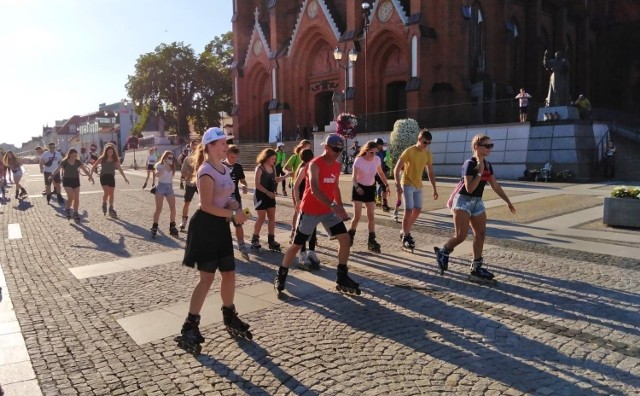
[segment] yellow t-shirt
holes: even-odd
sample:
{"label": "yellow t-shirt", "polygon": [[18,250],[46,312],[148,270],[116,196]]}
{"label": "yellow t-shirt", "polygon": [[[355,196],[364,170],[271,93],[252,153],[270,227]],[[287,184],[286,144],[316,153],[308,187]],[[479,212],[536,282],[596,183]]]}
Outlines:
{"label": "yellow t-shirt", "polygon": [[420,151],[416,146],[412,146],[404,151],[400,157],[404,162],[403,172],[401,180],[401,184],[405,187],[407,185],[422,189],[422,175],[426,165],[432,165],[432,157],[431,152],[427,149]]}

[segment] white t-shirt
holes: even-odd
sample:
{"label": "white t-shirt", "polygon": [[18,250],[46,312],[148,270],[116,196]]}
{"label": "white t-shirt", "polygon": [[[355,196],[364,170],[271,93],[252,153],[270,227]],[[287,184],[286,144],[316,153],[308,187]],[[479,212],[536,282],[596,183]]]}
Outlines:
{"label": "white t-shirt", "polygon": [[363,185],[368,186],[372,186],[375,182],[375,176],[377,172],[379,166],[381,166],[381,159],[377,156],[373,156],[373,160],[368,160],[362,156],[358,156],[354,162],[353,166],[354,172],[356,168],[358,170],[356,182]]}
{"label": "white t-shirt", "polygon": [[155,165],[157,158],[156,154],[150,154],[147,159],[147,164],[150,165]]}
{"label": "white t-shirt", "polygon": [[174,175],[171,169],[165,169],[165,164],[161,163],[156,163],[155,168],[158,173],[157,178],[158,176],[158,183],[160,183],[171,184],[173,180],[173,175]]}
{"label": "white t-shirt", "polygon": [[[45,151],[41,156],[41,160],[44,164],[43,171],[47,173],[51,173],[55,171],[57,168],[59,164],[62,159],[62,157],[58,152],[54,151],[53,153],[50,151]],[[52,165],[47,166],[46,164],[53,156],[53,160],[51,164]]]}
{"label": "white t-shirt", "polygon": [[519,101],[519,107],[528,107],[528,101],[532,96],[527,93],[521,94],[521,93],[516,96],[516,99],[520,100]]}

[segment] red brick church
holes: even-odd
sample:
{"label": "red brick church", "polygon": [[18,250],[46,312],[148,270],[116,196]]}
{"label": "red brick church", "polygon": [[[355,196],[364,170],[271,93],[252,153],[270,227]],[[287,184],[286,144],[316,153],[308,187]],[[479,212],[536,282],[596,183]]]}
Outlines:
{"label": "red brick church", "polygon": [[[473,0],[451,1],[403,0],[234,0],[233,41],[235,56],[233,71],[234,106],[232,111],[234,132],[242,142],[263,142],[269,139],[270,121],[279,120],[283,140],[310,133],[315,123],[321,131],[334,117],[334,112],[346,111],[361,117],[359,128],[369,131],[391,130],[394,120],[409,116],[429,127],[517,121],[517,105],[513,99],[521,86],[533,95],[535,105],[541,105],[547,93],[548,75],[542,65],[544,50],[563,51],[571,66],[571,95],[575,98],[581,92],[598,104],[597,96],[607,97],[609,81],[598,74],[609,65],[597,56],[604,51],[597,32],[610,27],[614,17],[628,17],[638,6],[631,0],[612,2],[604,0]],[[628,97],[614,99],[623,107],[636,106],[640,101],[629,87],[640,84],[640,61],[635,57],[619,64],[621,75],[629,81],[619,81],[619,87]],[[628,6],[632,11],[620,11],[620,6]],[[341,54],[341,61],[336,60],[336,52]],[[607,37],[614,45],[617,38]]]}

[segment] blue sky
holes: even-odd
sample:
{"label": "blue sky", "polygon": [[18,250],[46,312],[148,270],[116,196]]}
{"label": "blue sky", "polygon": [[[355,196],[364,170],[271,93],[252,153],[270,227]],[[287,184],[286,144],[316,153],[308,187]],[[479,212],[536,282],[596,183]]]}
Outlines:
{"label": "blue sky", "polygon": [[104,2],[93,0],[0,0],[0,99],[0,113],[3,121],[0,134],[0,142],[10,143],[18,146],[40,134],[43,125],[54,125],[55,120],[96,111],[99,103],[112,103],[126,97],[125,85],[128,75],[133,74],[137,57],[151,51],[161,43],[182,42],[190,44],[197,54],[215,37],[231,30],[232,0],[188,0],[184,1],[166,0],[115,0]]}

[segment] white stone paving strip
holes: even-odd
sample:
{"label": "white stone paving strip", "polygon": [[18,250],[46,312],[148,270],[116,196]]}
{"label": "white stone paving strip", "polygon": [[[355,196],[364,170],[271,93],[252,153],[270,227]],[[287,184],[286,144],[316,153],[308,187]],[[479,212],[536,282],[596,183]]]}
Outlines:
{"label": "white stone paving strip", "polygon": [[37,396],[42,395],[26,346],[19,323],[17,320],[5,279],[1,265],[0,268],[0,286],[2,289],[3,298],[0,304],[0,382],[6,395],[29,395]]}
{"label": "white stone paving strip", "polygon": [[148,255],[89,265],[71,268],[68,270],[78,279],[83,279],[101,276],[143,268],[179,261],[181,261],[184,255],[184,249],[176,249],[174,250]]}
{"label": "white stone paving strip", "polygon": [[10,240],[17,239],[21,239],[22,237],[21,229],[19,224],[17,223],[13,223],[8,225],[8,239]]}

